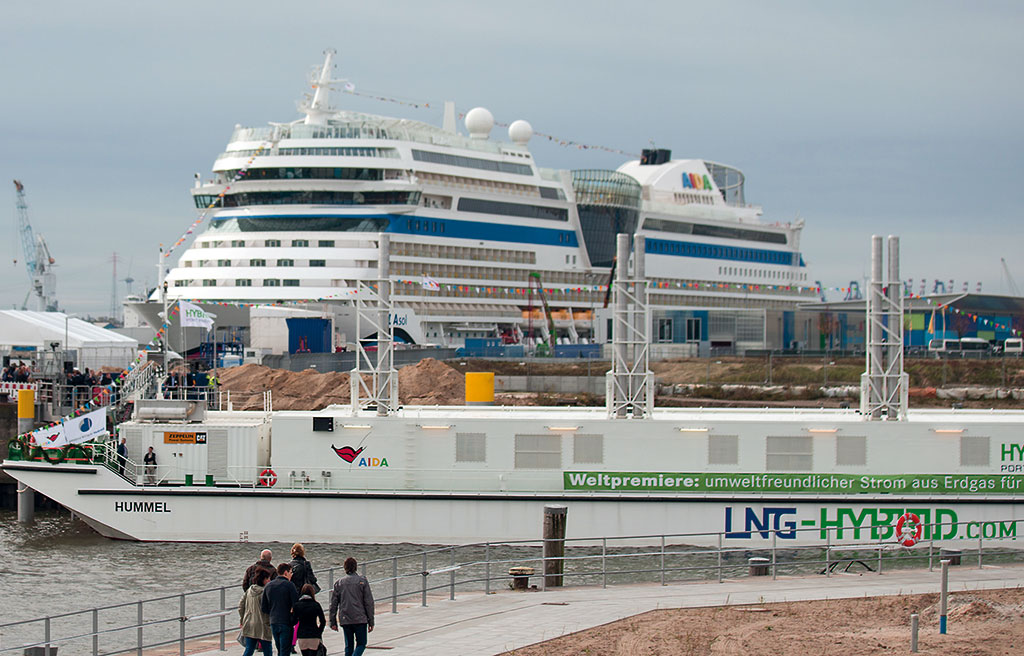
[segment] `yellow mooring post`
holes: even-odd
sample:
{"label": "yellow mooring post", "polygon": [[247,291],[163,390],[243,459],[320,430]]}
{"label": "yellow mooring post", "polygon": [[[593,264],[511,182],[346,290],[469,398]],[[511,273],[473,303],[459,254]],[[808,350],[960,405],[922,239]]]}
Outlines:
{"label": "yellow mooring post", "polygon": [[[18,433],[23,434],[32,430],[34,426],[35,416],[35,398],[34,391],[29,389],[18,390]],[[31,523],[34,519],[34,491],[23,483],[19,482],[17,488],[17,520],[22,523]]]}
{"label": "yellow mooring post", "polygon": [[467,405],[493,405],[494,401],[494,372],[467,372],[465,375],[465,393]]}

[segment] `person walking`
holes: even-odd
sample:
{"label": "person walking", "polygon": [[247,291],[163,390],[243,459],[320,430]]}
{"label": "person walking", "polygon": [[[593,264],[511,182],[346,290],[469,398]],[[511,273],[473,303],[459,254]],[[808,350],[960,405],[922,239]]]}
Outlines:
{"label": "person walking", "polygon": [[262,611],[270,615],[270,622],[271,632],[278,651],[278,656],[287,656],[291,654],[294,632],[294,626],[291,622],[291,615],[294,604],[299,600],[299,594],[291,583],[292,569],[290,563],[280,563],[277,569],[278,576],[265,586],[262,596],[261,605]]}
{"label": "person walking", "polygon": [[292,569],[292,582],[300,593],[304,585],[309,584],[313,586],[315,593],[321,590],[311,564],[305,557],[304,546],[300,543],[295,543],[291,550],[292,559],[291,563]]}
{"label": "person walking", "polygon": [[267,572],[271,580],[276,578],[277,574],[276,570],[272,564],[272,552],[268,549],[264,549],[261,553],[259,560],[248,568],[244,575],[242,583],[243,591],[246,591],[255,580],[255,576],[258,570],[263,570]]}
{"label": "person walking", "polygon": [[297,626],[297,645],[303,656],[316,656],[321,643],[323,631],[326,626],[326,620],[321,604],[315,600],[316,591],[312,584],[307,583],[303,587],[299,599],[292,608],[291,622]]}
{"label": "person walking", "polygon": [[374,627],[374,602],[368,581],[364,576],[357,574],[357,561],[349,556],[344,563],[346,575],[338,580],[334,585],[330,601],[330,628],[336,632],[340,622],[345,636],[345,656],[361,656],[366,649],[368,632],[372,632]]}
{"label": "person walking", "polygon": [[155,485],[156,479],[157,460],[154,449],[151,445],[144,457],[145,473],[145,480],[147,485]]}
{"label": "person walking", "polygon": [[264,570],[259,570],[255,576],[255,580],[243,594],[239,603],[240,629],[240,635],[244,643],[245,650],[242,656],[252,656],[257,648],[261,649],[263,656],[273,656],[272,637],[269,616],[262,611],[261,604],[264,587],[269,580],[269,573]]}
{"label": "person walking", "polygon": [[118,472],[118,474],[123,476],[125,470],[127,455],[126,438],[122,437],[116,448],[116,454],[117,456],[116,461]]}

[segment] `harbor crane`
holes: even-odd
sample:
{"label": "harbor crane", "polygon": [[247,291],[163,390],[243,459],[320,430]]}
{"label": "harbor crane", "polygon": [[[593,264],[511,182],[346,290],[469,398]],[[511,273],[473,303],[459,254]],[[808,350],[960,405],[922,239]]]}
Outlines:
{"label": "harbor crane", "polygon": [[1003,274],[1005,275],[1009,292],[1013,296],[1020,296],[1020,291],[1012,275],[1005,259],[1000,257]]}
{"label": "harbor crane", "polygon": [[35,235],[30,222],[23,184],[19,180],[14,180],[16,195],[17,227],[21,240],[23,255],[31,286],[22,304],[22,310],[27,309],[29,297],[35,295],[39,311],[58,311],[58,306],[55,289],[56,281],[54,269],[55,262],[42,235]]}

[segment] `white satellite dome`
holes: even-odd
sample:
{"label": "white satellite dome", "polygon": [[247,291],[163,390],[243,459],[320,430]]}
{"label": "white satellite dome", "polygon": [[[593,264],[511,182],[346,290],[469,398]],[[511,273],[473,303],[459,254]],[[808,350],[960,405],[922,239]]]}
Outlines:
{"label": "white satellite dome", "polygon": [[491,130],[494,125],[494,118],[490,111],[481,107],[476,107],[467,113],[465,119],[465,125],[472,139],[487,139]]}
{"label": "white satellite dome", "polygon": [[509,126],[508,131],[509,139],[514,143],[520,145],[526,145],[533,134],[532,126],[526,120],[516,120]]}

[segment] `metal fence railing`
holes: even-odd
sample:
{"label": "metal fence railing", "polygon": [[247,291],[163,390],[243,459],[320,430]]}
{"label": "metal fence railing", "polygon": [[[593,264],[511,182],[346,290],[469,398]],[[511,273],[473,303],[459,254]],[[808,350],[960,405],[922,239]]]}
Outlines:
{"label": "metal fence railing", "polygon": [[[440,547],[361,562],[360,569],[369,578],[377,605],[397,614],[400,604],[428,605],[430,597],[454,599],[457,591],[489,592],[512,585],[511,567],[534,567],[534,574],[519,572],[544,590],[552,575],[569,585],[602,587],[635,582],[721,581],[751,575],[755,568],[774,579],[781,575],[832,575],[838,568],[871,570],[879,574],[893,569],[935,567],[941,558],[975,566],[1024,562],[1024,551],[1014,546],[1024,518],[1001,521],[931,523],[923,525],[923,540],[911,549],[880,540],[860,541],[861,535],[881,534],[876,527],[839,527],[768,529],[759,532],[767,536],[762,546],[730,545],[724,532],[605,537],[564,540],[564,557],[544,557],[544,539]],[[237,630],[236,609],[241,590],[237,584],[0,624],[0,656],[39,647],[46,656],[59,647],[62,656],[111,656],[177,644],[179,656],[185,656],[187,642],[216,637],[220,650]],[[318,575],[325,591],[320,603],[327,607],[327,595],[342,567],[320,568]],[[823,539],[824,544],[787,544],[803,530],[816,533],[805,541]],[[560,563],[562,573],[545,575],[546,567]],[[695,543],[715,544],[699,548]],[[940,537],[957,535],[957,540]]]}

